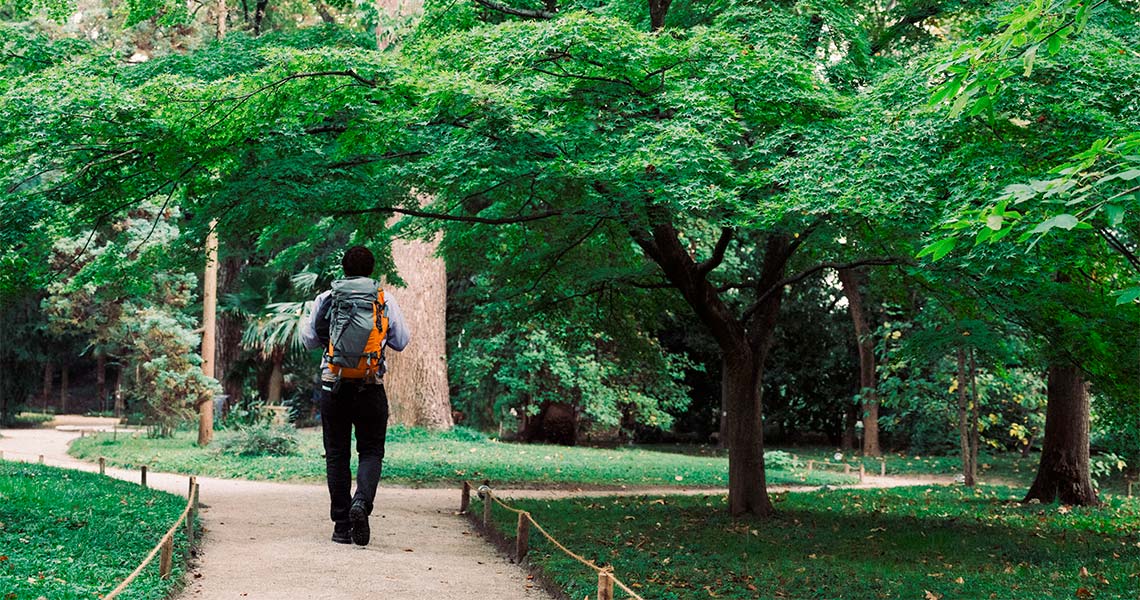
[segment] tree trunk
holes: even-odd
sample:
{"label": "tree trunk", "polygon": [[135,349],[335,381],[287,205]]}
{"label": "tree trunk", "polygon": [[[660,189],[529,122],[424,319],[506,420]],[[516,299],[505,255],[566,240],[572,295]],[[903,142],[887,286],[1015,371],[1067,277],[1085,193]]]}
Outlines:
{"label": "tree trunk", "polygon": [[847,299],[857,338],[860,368],[860,384],[863,409],[863,456],[880,457],[878,416],[879,406],[876,389],[877,378],[875,369],[874,342],[869,327],[860,286],[863,280],[862,274],[854,269],[840,269],[839,276],[843,291]]}
{"label": "tree trunk", "polygon": [[845,451],[851,451],[855,449],[856,445],[856,423],[858,419],[858,404],[853,402],[846,407],[843,419],[844,425],[841,444],[841,449]]}
{"label": "tree trunk", "polygon": [[121,419],[125,413],[125,405],[122,394],[123,366],[120,362],[116,369],[114,389],[114,416]]}
{"label": "tree trunk", "polygon": [[958,419],[962,468],[965,486],[971,487],[975,486],[976,468],[971,447],[970,417],[971,411],[969,399],[966,360],[966,351],[960,347],[957,351],[957,381],[958,403]]}
{"label": "tree trunk", "polygon": [[385,383],[393,423],[447,430],[453,426],[448,381],[446,350],[446,269],[443,259],[435,255],[439,237],[430,243],[417,240],[393,240],[392,255],[397,272],[407,285],[404,289],[395,288],[385,283],[385,292],[397,300],[412,337],[408,346],[401,352],[386,351],[387,368]]}
{"label": "tree trunk", "polygon": [[657,31],[663,28],[665,20],[672,0],[648,0],[650,17],[651,31]]}
{"label": "tree trunk", "polygon": [[970,454],[970,462],[973,472],[973,477],[976,481],[977,476],[980,433],[979,423],[980,413],[980,400],[977,389],[977,380],[976,382],[977,369],[975,360],[976,350],[972,348],[970,352],[969,378],[971,389],[971,393],[972,403],[971,404],[969,448]]}
{"label": "tree trunk", "polygon": [[1044,503],[1051,503],[1059,499],[1062,503],[1072,505],[1099,505],[1099,498],[1092,486],[1089,469],[1089,399],[1086,384],[1079,367],[1068,364],[1052,364],[1048,372],[1046,421],[1041,458],[1036,477],[1024,501],[1036,499]]}
{"label": "tree trunk", "polygon": [[54,380],[54,364],[50,361],[44,364],[43,383],[41,398],[44,409],[46,409],[52,396]]}
{"label": "tree trunk", "polygon": [[106,358],[104,353],[100,352],[96,356],[96,395],[100,412],[106,409]]}
{"label": "tree trunk", "polygon": [[[242,352],[241,343],[244,324],[241,318],[226,312],[217,315],[216,324],[215,373],[222,386],[222,392],[227,395],[227,401],[223,409],[227,409],[240,401],[244,384],[243,378],[233,376],[234,367],[239,360]],[[218,294],[221,295],[239,292],[241,285],[241,275],[247,262],[235,253],[221,260],[218,275]]]}
{"label": "tree trunk", "polygon": [[284,385],[284,375],[283,370],[284,350],[278,350],[273,353],[272,358],[273,367],[268,384],[267,405],[280,405],[282,397],[282,392]]}
{"label": "tree trunk", "polygon": [[748,515],[765,516],[772,514],[773,509],[766,491],[760,387],[761,372],[753,368],[754,361],[750,353],[723,354],[722,395],[727,405],[727,440],[729,455],[729,506],[732,516]]}
{"label": "tree trunk", "polygon": [[67,410],[69,391],[69,365],[63,364],[61,373],[60,394],[59,398],[60,402],[59,414],[66,414]]}
{"label": "tree trunk", "polygon": [[[203,280],[203,332],[201,345],[202,367],[203,373],[206,377],[215,378],[216,316],[216,309],[218,274],[218,240],[216,231],[217,221],[211,220],[206,242],[206,262]],[[203,447],[208,445],[213,436],[213,414],[214,406],[211,398],[200,398],[198,402],[199,424],[198,429],[197,444]],[[136,382],[138,374],[136,365]]]}
{"label": "tree trunk", "polygon": [[376,32],[377,48],[382,51],[396,41],[398,31],[396,26],[401,18],[422,13],[423,7],[423,0],[376,0],[376,7],[378,18]]}

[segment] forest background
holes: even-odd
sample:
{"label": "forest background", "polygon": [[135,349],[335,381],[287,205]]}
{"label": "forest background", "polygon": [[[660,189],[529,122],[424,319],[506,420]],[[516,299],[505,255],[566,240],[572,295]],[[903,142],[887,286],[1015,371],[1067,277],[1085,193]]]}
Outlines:
{"label": "forest background", "polygon": [[[730,455],[730,512],[767,515],[764,444],[822,444],[878,456],[885,449],[921,454],[961,452],[967,482],[975,472],[978,447],[1043,454],[1031,498],[1095,504],[1092,473],[1140,465],[1140,221],[1140,29],[1135,1],[776,2],[588,1],[309,2],[48,2],[3,3],[0,156],[3,331],[0,415],[7,423],[26,407],[128,414],[166,436],[219,400],[224,428],[263,414],[260,405],[287,405],[295,422],[310,422],[315,355],[299,349],[296,332],[312,297],[338,275],[340,251],[357,242],[373,248],[392,293],[414,320],[419,355],[393,356],[389,386],[398,422],[440,428],[457,423],[515,439],[572,443],[687,441],[722,445]],[[214,379],[201,372],[203,273],[210,234],[220,243]]]}

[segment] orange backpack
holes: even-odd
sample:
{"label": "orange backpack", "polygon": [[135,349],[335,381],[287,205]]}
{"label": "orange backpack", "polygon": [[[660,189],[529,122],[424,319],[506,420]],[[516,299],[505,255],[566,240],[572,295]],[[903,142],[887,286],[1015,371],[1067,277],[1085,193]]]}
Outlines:
{"label": "orange backpack", "polygon": [[333,281],[329,312],[330,334],[326,358],[330,372],[338,378],[359,379],[382,375],[384,366],[383,349],[389,325],[384,295],[377,282],[369,278],[358,277]]}

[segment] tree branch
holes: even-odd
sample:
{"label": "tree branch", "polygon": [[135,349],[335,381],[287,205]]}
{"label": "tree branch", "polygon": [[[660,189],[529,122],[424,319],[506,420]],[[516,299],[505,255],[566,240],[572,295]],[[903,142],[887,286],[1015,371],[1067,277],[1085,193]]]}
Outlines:
{"label": "tree branch", "polygon": [[698,273],[703,277],[718,267],[723,261],[726,250],[732,239],[734,234],[734,229],[727,227],[722,227],[721,234],[717,242],[712,255],[708,260],[703,261],[697,265]]}
{"label": "tree branch", "polygon": [[826,262],[820,263],[795,275],[783,279],[770,286],[746,309],[743,317],[745,321],[757,310],[763,301],[778,290],[786,286],[794,284],[814,274],[826,269],[845,269],[868,265],[891,265],[905,263],[909,260],[898,257],[888,257],[886,258],[871,258],[858,260],[846,263]]}
{"label": "tree branch", "polygon": [[555,13],[543,10],[521,9],[508,6],[487,0],[474,0],[477,4],[494,11],[519,17],[540,20],[548,20],[555,18]]}

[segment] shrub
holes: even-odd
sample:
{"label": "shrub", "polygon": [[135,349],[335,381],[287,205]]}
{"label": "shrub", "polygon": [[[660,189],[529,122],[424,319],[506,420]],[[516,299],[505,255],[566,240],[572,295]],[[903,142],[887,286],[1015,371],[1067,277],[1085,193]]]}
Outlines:
{"label": "shrub", "polygon": [[219,453],[226,454],[236,454],[242,456],[287,456],[299,454],[299,442],[295,430],[289,427],[272,426],[254,427],[239,427],[232,435],[226,437],[219,441],[218,448]]}

